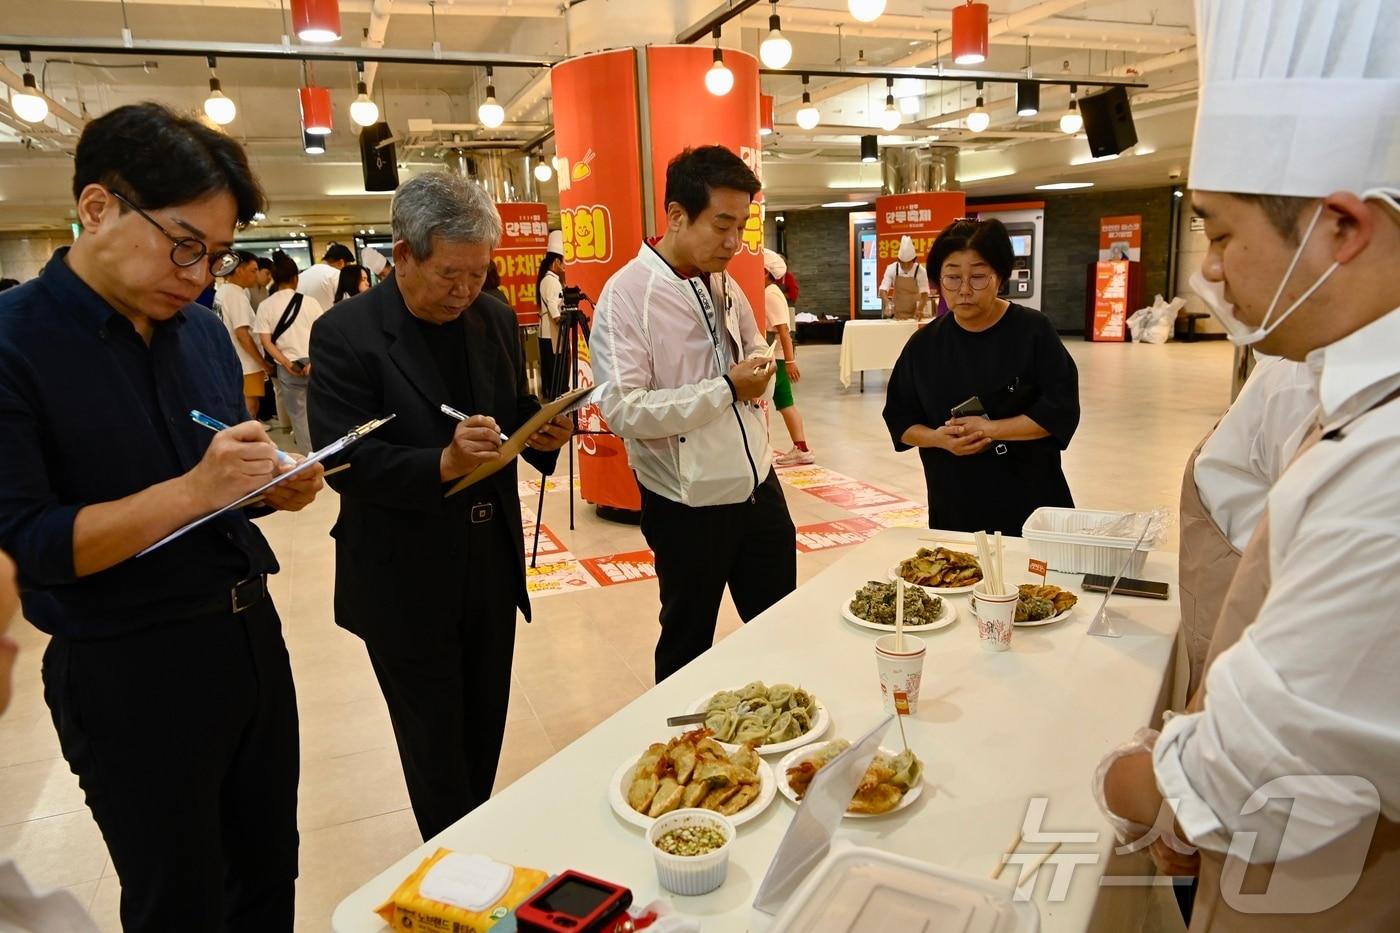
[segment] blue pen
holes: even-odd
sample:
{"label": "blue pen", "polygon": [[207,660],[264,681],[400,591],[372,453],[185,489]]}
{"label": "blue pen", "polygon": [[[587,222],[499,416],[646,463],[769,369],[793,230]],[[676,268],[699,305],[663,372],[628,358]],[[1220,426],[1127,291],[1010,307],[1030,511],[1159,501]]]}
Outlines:
{"label": "blue pen", "polygon": [[[214,418],[197,410],[190,410],[190,416],[193,421],[216,432],[226,430],[230,427]],[[278,449],[276,453],[279,461],[285,464],[295,464],[296,460],[284,451]]]}

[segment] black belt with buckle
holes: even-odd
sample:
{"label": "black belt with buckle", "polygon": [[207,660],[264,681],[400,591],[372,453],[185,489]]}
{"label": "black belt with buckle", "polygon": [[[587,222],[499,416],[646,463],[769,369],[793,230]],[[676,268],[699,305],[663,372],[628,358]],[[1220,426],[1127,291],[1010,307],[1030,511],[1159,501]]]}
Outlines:
{"label": "black belt with buckle", "polygon": [[1005,443],[997,443],[993,449],[995,454],[999,456],[1007,454],[1009,449]]}
{"label": "black belt with buckle", "polygon": [[479,502],[472,505],[470,509],[470,520],[472,524],[480,524],[488,522],[492,520],[494,513],[494,504],[490,502]]}
{"label": "black belt with buckle", "polygon": [[267,596],[267,578],[265,574],[260,574],[235,585],[231,591],[231,604],[233,614],[237,615],[257,605]]}

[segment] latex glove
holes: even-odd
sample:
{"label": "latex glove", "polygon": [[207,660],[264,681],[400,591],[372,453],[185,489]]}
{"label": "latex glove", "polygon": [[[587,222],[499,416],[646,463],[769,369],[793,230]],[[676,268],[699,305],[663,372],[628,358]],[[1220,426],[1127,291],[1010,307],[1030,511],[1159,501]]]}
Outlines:
{"label": "latex glove", "polygon": [[1137,730],[1132,739],[1109,752],[1099,763],[1094,774],[1093,785],[1094,798],[1099,808],[1111,825],[1120,844],[1139,838],[1152,828],[1118,816],[1109,809],[1106,798],[1105,785],[1107,773],[1115,761],[1126,756],[1142,752],[1151,752],[1160,736],[1160,731],[1144,727]]}

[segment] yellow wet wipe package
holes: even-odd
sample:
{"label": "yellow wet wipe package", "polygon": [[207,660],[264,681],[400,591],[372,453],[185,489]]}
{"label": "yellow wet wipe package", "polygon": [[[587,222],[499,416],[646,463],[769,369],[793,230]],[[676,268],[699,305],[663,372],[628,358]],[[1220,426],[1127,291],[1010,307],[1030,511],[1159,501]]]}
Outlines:
{"label": "yellow wet wipe package", "polygon": [[483,933],[505,917],[550,878],[548,872],[503,864],[485,856],[460,854],[446,849],[439,849],[413,872],[376,911],[392,930],[407,933]]}

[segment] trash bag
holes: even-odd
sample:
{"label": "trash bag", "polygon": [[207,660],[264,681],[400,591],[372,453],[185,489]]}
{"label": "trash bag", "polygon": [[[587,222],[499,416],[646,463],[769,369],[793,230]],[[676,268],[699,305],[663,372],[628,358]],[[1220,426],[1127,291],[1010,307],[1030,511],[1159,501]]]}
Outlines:
{"label": "trash bag", "polygon": [[1153,305],[1138,310],[1128,317],[1127,323],[1133,340],[1138,342],[1165,344],[1171,337],[1177,315],[1187,300],[1183,297],[1178,297],[1167,303],[1160,294],[1155,296]]}

